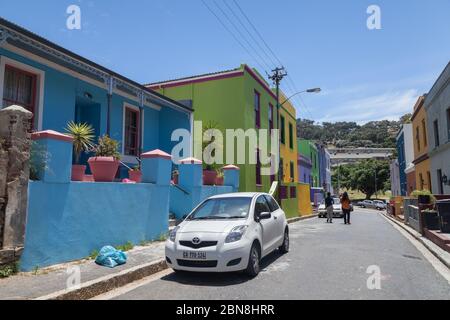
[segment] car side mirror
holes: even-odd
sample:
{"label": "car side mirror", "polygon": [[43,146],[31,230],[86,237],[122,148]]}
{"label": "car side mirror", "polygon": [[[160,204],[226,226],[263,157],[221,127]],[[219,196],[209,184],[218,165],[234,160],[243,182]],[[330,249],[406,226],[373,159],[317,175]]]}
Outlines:
{"label": "car side mirror", "polygon": [[273,215],[269,212],[263,212],[259,214],[258,217],[261,220],[266,220],[271,218],[272,216]]}

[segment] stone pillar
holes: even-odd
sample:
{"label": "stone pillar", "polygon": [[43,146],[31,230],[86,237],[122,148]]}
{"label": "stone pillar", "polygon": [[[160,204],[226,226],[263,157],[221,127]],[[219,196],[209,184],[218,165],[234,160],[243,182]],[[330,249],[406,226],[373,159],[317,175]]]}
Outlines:
{"label": "stone pillar", "polygon": [[179,171],[179,185],[186,189],[190,190],[194,187],[201,187],[203,184],[203,170],[202,161],[194,158],[188,158],[180,160]]}
{"label": "stone pillar", "polygon": [[240,168],[236,166],[232,165],[228,165],[228,166],[223,167],[224,175],[224,185],[227,186],[232,186],[234,190],[234,192],[237,192],[239,188],[240,182]]}
{"label": "stone pillar", "polygon": [[38,177],[40,181],[51,183],[69,183],[71,180],[73,143],[73,138],[55,131],[47,130],[48,131],[37,132],[32,134],[32,139],[35,143],[33,147],[38,155],[33,161],[42,163],[35,163]]}
{"label": "stone pillar", "polygon": [[169,186],[171,181],[172,161],[172,156],[160,150],[153,150],[155,151],[148,152],[141,155],[142,160],[141,164],[142,178],[142,183],[153,183],[158,185]]}
{"label": "stone pillar", "polygon": [[12,263],[19,260],[23,250],[24,242],[27,209],[29,172],[29,165],[31,141],[29,131],[30,124],[33,114],[20,106],[11,106],[0,111],[0,265]]}

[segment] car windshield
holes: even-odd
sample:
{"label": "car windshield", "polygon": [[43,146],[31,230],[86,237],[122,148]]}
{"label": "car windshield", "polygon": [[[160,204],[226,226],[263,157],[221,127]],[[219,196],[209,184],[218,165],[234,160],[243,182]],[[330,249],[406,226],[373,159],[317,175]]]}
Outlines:
{"label": "car windshield", "polygon": [[252,198],[246,197],[231,197],[229,198],[216,198],[207,200],[196,209],[188,218],[188,220],[204,220],[227,219],[236,219],[247,218],[249,213]]}

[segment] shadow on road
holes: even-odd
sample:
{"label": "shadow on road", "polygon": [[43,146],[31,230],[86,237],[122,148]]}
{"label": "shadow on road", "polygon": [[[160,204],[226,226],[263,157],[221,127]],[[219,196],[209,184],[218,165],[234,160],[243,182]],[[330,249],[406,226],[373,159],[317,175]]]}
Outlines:
{"label": "shadow on road", "polygon": [[[251,280],[245,273],[241,272],[218,273],[188,272],[174,272],[170,274],[161,278],[162,281],[176,282],[182,284],[186,285],[201,286],[206,286],[223,287],[241,284]],[[277,250],[265,257],[261,262],[261,272],[269,266],[283,256]]]}

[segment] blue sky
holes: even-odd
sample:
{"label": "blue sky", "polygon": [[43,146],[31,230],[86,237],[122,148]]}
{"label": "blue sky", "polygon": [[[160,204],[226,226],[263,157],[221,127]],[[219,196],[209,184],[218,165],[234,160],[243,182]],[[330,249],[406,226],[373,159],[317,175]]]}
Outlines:
{"label": "blue sky", "polygon": [[[372,120],[393,119],[411,111],[418,95],[427,92],[450,59],[450,0],[444,0],[341,0],[317,0],[313,1],[293,0],[236,0],[289,72],[290,80],[286,79],[283,86],[288,95],[294,91],[319,86],[324,92],[294,99],[299,117],[311,118],[317,121],[356,121],[361,123]],[[265,59],[257,58],[257,54],[249,55],[224,28],[199,0],[135,0],[126,2],[117,0],[42,0],[38,1],[20,0],[0,0],[0,15],[54,42],[137,81],[144,83],[234,68],[245,62],[259,69],[260,74],[274,65],[259,49],[258,53]],[[239,11],[232,0],[205,0],[250,51],[248,44],[233,28],[216,4],[240,27],[224,1],[239,15]],[[68,30],[66,26],[66,8],[72,4],[80,5],[82,15],[82,30]],[[382,30],[370,30],[366,27],[367,7],[376,3],[381,9]],[[258,50],[258,45],[240,28],[247,40]]]}

